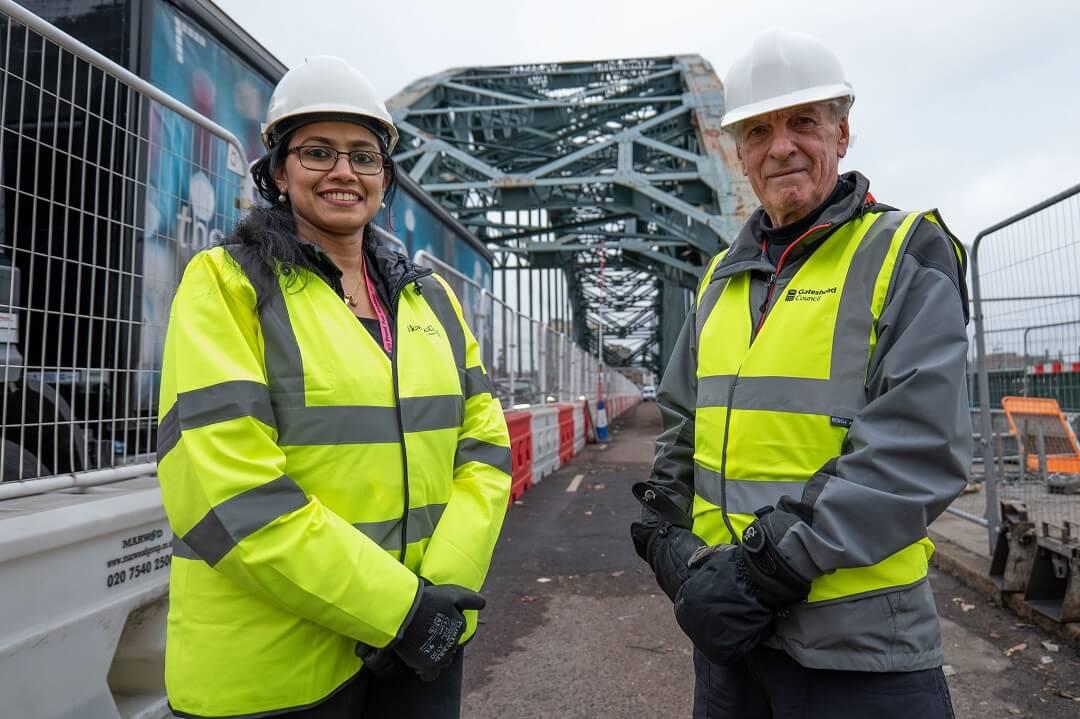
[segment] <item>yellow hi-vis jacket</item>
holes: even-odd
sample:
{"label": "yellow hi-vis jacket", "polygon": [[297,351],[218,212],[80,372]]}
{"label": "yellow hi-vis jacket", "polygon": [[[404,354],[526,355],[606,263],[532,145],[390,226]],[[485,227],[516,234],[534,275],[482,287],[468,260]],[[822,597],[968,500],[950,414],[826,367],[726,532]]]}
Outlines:
{"label": "yellow hi-vis jacket", "polygon": [[[801,496],[805,483],[828,462],[842,453],[847,431],[856,413],[864,406],[867,366],[877,341],[877,325],[901,247],[919,213],[867,213],[838,229],[807,259],[763,323],[760,333],[752,340],[748,273],[738,274],[709,287],[714,270],[724,255],[717,256],[705,276],[698,300],[698,388],[693,531],[711,544],[733,542],[723,516],[741,536],[759,508],[776,505],[783,495]],[[808,603],[832,600],[891,587],[911,585],[926,577],[933,544],[925,536],[872,566],[842,569],[813,578]]]}
{"label": "yellow hi-vis jacket", "polygon": [[811,228],[775,262],[766,252],[764,211],[758,208],[727,251],[709,265],[669,361],[657,397],[665,428],[658,440],[650,481],[694,516],[694,532],[710,543],[727,543],[743,532],[757,510],[768,507],[776,550],[812,587],[808,598],[779,612],[766,645],[782,650],[805,667],[876,672],[915,671],[940,666],[943,658],[934,598],[926,578],[931,546],[926,528],[966,485],[973,449],[966,378],[967,339],[963,249],[934,212],[903,213],[876,203],[869,194],[869,181],[857,172],[841,177],[845,190],[822,210]]}
{"label": "yellow hi-vis jacket", "polygon": [[[159,477],[167,515],[175,536],[166,647],[166,683],[170,704],[181,717],[270,715],[320,702],[358,673],[357,642],[380,648],[398,639],[415,608],[419,578],[481,589],[502,523],[510,488],[509,440],[504,418],[481,363],[479,348],[447,283],[386,248],[367,249],[368,265],[389,296],[395,348],[389,358],[320,275],[299,269],[260,291],[249,279],[250,255],[238,245],[202,251],[188,265],[172,306],[162,367],[159,439]],[[466,639],[476,630],[476,613],[468,611]]]}

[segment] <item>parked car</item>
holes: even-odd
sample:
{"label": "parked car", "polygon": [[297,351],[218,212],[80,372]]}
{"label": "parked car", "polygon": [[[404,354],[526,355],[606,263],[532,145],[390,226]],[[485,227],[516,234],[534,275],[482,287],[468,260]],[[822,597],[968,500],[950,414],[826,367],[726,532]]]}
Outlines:
{"label": "parked car", "polygon": [[655,386],[650,384],[642,387],[641,392],[641,397],[643,401],[656,401],[656,390]]}

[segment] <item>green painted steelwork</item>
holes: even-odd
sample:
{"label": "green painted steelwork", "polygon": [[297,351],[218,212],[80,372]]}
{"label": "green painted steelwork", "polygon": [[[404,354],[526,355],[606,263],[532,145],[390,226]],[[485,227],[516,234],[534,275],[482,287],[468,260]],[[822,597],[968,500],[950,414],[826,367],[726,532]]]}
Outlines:
{"label": "green painted steelwork", "polygon": [[[539,293],[545,323],[565,327],[568,319],[579,345],[596,352],[599,326],[603,325],[606,361],[611,366],[638,366],[661,372],[687,310],[689,295],[709,257],[727,245],[756,202],[735,161],[734,149],[718,128],[723,111],[722,86],[711,66],[697,55],[454,69],[413,82],[387,103],[403,138],[395,156],[401,167],[496,253],[496,269],[515,274],[515,282],[527,271],[534,285],[549,293],[553,269],[565,279],[566,297],[558,304]],[[529,312],[532,296],[519,309]]]}

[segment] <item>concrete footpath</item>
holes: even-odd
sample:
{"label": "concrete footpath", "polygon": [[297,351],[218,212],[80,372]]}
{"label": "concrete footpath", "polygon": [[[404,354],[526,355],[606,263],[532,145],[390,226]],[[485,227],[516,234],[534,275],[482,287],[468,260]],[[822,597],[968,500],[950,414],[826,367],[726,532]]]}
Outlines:
{"label": "concrete footpath", "polygon": [[[636,557],[628,538],[628,524],[638,513],[629,485],[647,477],[660,420],[654,403],[637,407],[614,424],[607,449],[591,445],[570,464],[529,491],[509,512],[485,591],[489,601],[477,638],[468,646],[463,717],[474,719],[690,717],[693,681],[690,643],[676,626],[668,599],[658,590],[647,566]],[[940,610],[949,679],[957,718],[1034,717],[1041,719],[1075,719],[1080,716],[1080,695],[1080,650],[995,603],[988,596],[935,568],[931,577]],[[975,561],[952,549],[963,545],[946,539],[936,524],[942,559],[953,555],[957,567]]]}

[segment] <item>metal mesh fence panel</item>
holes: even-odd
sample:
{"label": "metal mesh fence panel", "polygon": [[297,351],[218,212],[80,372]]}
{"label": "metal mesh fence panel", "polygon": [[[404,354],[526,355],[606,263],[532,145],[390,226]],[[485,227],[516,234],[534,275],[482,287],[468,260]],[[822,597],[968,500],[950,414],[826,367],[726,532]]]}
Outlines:
{"label": "metal mesh fence panel", "polygon": [[493,300],[493,357],[488,367],[499,399],[504,408],[512,404],[512,393],[514,352],[516,348],[513,333],[516,326],[513,313],[505,304],[498,300]]}
{"label": "metal mesh fence panel", "polygon": [[[1080,413],[1080,186],[1076,186],[979,234],[972,251],[975,326],[970,366],[977,372],[972,394],[978,443],[972,475],[975,486],[986,490],[981,510],[996,527],[997,502],[1002,499],[1024,500],[1036,525],[1046,522],[1061,527],[1066,522],[1080,522],[1080,453],[1067,440]],[[1064,455],[1075,456],[1075,463],[1062,461]]]}
{"label": "metal mesh fence panel", "polygon": [[161,354],[171,299],[186,261],[236,222],[246,163],[238,144],[215,124],[194,122],[192,112],[60,34],[0,12],[0,217],[0,339],[5,398],[0,414],[0,479],[7,482],[153,462],[156,445],[157,391]]}

